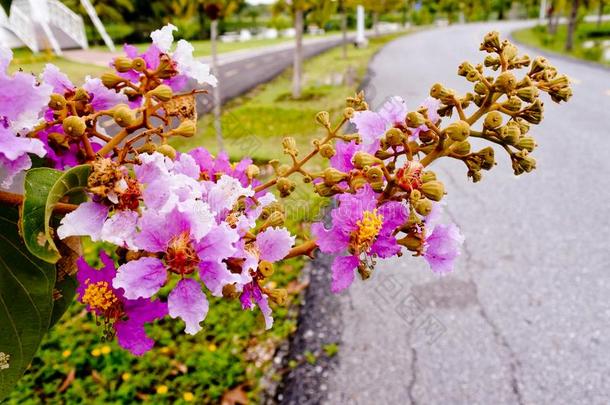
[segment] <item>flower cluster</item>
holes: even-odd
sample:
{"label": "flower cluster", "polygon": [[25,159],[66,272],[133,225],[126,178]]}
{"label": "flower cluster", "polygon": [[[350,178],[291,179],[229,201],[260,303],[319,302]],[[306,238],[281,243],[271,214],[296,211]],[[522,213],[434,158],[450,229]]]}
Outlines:
{"label": "flower cluster", "polygon": [[[472,181],[481,181],[483,171],[492,169],[496,161],[492,146],[471,152],[470,136],[489,141],[508,153],[516,176],[535,169],[535,161],[530,155],[536,146],[529,127],[540,123],[543,106],[538,92],[547,92],[556,103],[570,98],[569,80],[546,61],[518,55],[515,47],[492,32],[485,37],[481,49],[489,54],[482,64],[461,63],[457,73],[473,83],[473,91],[462,96],[438,83],[431,87],[430,96],[413,112],[400,97],[391,98],[377,111],[370,110],[362,93],[349,97],[338,123],[333,125],[329,112],[321,111],[315,119],[327,134],[313,141],[313,150],[302,156],[293,137],[283,139],[283,151],[292,164],[270,161],[268,170],[262,170],[247,158],[232,164],[225,153],[214,156],[202,147],[180,154],[169,144],[172,137],[194,137],[197,123],[196,95],[206,89],[185,90],[189,85],[217,85],[207,66],[194,59],[192,46],[183,40],[174,45],[172,24],[150,34],[154,43],[143,53],[126,45],[126,56],[116,58],[102,79],[88,78],[80,88],[50,64],[39,78],[24,73],[6,74],[12,54],[0,52],[0,165],[3,188],[11,184],[16,174],[31,167],[30,153],[46,158],[48,166],[63,170],[82,164],[88,169],[85,188],[86,201],[72,208],[48,234],[58,242],[75,236],[116,245],[117,267],[105,252],[101,254],[102,270],[93,269],[81,258],[77,263],[78,299],[97,317],[103,319],[106,336],[117,336],[120,345],[139,356],[155,344],[146,334],[143,326],[167,315],[183,320],[186,333],[194,334],[201,330],[209,308],[208,296],[238,299],[245,311],[259,307],[268,329],[273,325],[271,303],[281,304],[286,301],[286,290],[270,288],[268,281],[277,262],[300,255],[311,255],[315,249],[334,255],[332,292],[340,292],[354,282],[356,272],[364,279],[370,277],[378,260],[410,253],[425,260],[436,274],[451,272],[464,239],[456,225],[440,223],[445,187],[429,166],[442,156],[463,162]],[[296,239],[285,226],[285,209],[280,200],[295,191],[294,175],[301,175],[319,196],[331,198],[335,204],[326,223],[314,223],[311,228],[313,238],[295,246]],[[306,164],[317,155],[328,160],[329,166],[321,171],[307,170]],[[531,65],[530,71],[519,81],[513,72]],[[353,134],[343,130],[349,122],[357,129]],[[489,76],[485,68],[500,71],[497,77]],[[445,123],[455,113],[458,119]]]}

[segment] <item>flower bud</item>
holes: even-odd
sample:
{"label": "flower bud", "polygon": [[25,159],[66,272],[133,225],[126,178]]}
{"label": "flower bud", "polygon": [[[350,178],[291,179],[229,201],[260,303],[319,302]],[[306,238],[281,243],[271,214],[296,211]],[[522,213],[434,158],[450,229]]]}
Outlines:
{"label": "flower bud", "polygon": [[396,128],[392,128],[385,132],[385,140],[389,146],[396,146],[400,145],[404,142],[405,138],[404,134],[400,129]]}
{"label": "flower bud", "polygon": [[134,124],[136,120],[135,112],[127,106],[123,105],[118,107],[114,109],[113,117],[115,122],[120,126],[125,128],[130,126]]}
{"label": "flower bud", "polygon": [[173,91],[168,85],[162,84],[153,89],[146,94],[150,97],[153,97],[163,102],[169,101],[172,97],[173,95]]}
{"label": "flower bud", "polygon": [[483,83],[481,82],[477,82],[474,87],[474,90],[477,94],[482,95],[486,95],[488,91],[488,90],[487,86]]}
{"label": "flower bud", "polygon": [[415,209],[417,213],[423,216],[425,216],[429,215],[432,210],[433,206],[433,204],[430,200],[426,199],[420,199],[415,205]]}
{"label": "flower bud", "polygon": [[289,154],[295,155],[295,157],[298,153],[296,141],[294,137],[284,137],[282,141],[282,145],[284,149],[284,153]]}
{"label": "flower bud", "polygon": [[528,87],[524,87],[517,90],[516,95],[522,100],[526,102],[532,102],[538,95],[538,89],[534,86],[530,86]]}
{"label": "flower bud", "polygon": [[354,108],[350,107],[346,107],[343,112],[343,114],[344,118],[349,120],[349,119],[353,118],[355,112]]}
{"label": "flower bud", "polygon": [[261,219],[266,220],[275,212],[285,213],[284,212],[284,207],[282,203],[278,201],[275,201],[263,208],[261,215]]}
{"label": "flower bud", "polygon": [[512,95],[509,99],[502,103],[502,107],[512,112],[516,112],[520,110],[522,105],[522,104],[521,100],[517,97]]}
{"label": "flower bud", "polygon": [[480,47],[480,50],[484,50],[488,52],[492,52],[500,49],[501,46],[499,37],[499,33],[497,31],[493,31],[486,34]]}
{"label": "flower bud", "polygon": [[264,260],[259,263],[258,267],[259,273],[264,276],[263,277],[267,278],[273,275],[274,271],[274,268],[272,263]]}
{"label": "flower bud", "polygon": [[280,192],[280,196],[283,198],[287,197],[295,190],[296,186],[294,182],[287,178],[283,177],[282,177],[278,179],[276,186],[277,190]]}
{"label": "flower bud", "polygon": [[235,284],[228,284],[222,287],[222,296],[227,299],[234,299],[238,297],[239,295],[239,291],[238,293]]}
{"label": "flower bud", "polygon": [[285,216],[283,212],[279,211],[273,211],[269,216],[265,223],[263,224],[263,228],[274,227],[280,227],[284,225],[285,220]]}
{"label": "flower bud", "polygon": [[551,96],[552,100],[558,103],[561,101],[567,101],[572,97],[573,93],[571,88],[567,87],[556,91],[549,92],[550,97]]}
{"label": "flower bud", "polygon": [[75,91],[75,93],[72,99],[75,101],[79,101],[88,102],[90,99],[90,97],[86,90],[83,90],[85,89],[78,87]]}
{"label": "flower bud", "polygon": [[132,69],[132,65],[133,61],[129,58],[124,56],[120,56],[116,58],[115,57],[113,64],[115,68],[118,72],[124,73]]}
{"label": "flower bud", "polygon": [[326,111],[322,111],[317,113],[315,118],[317,123],[327,128],[330,128],[330,117],[328,112]]}
{"label": "flower bud", "polygon": [[65,118],[62,125],[65,134],[71,137],[76,138],[80,137],[85,133],[86,127],[85,121],[81,117],[75,116],[70,116]]}
{"label": "flower bud", "polygon": [[146,62],[142,57],[138,57],[132,60],[132,69],[133,69],[139,72],[143,72],[146,68]]}
{"label": "flower bud", "polygon": [[175,128],[170,131],[170,134],[185,137],[191,137],[195,135],[196,131],[196,123],[192,120],[188,119],[181,122],[178,127]]}
{"label": "flower bud", "polygon": [[122,83],[126,80],[115,73],[113,72],[107,72],[102,75],[101,78],[103,85],[108,88],[113,88]]}
{"label": "flower bud", "polygon": [[452,146],[452,152],[456,155],[461,156],[465,156],[469,154],[470,153],[471,147],[470,143],[466,140],[461,142],[460,142]]}
{"label": "flower bud", "polygon": [[490,170],[495,164],[494,149],[491,147],[485,147],[476,154],[482,159],[481,164],[481,168],[485,170]]}
{"label": "flower bud", "polygon": [[361,188],[365,185],[368,184],[368,181],[364,175],[357,175],[355,176],[351,176],[349,182],[350,186],[353,190],[357,190]]}
{"label": "flower bud", "polygon": [[319,183],[314,185],[314,192],[315,192],[322,197],[330,197],[338,193],[338,191],[332,186],[330,186],[324,183]]}
{"label": "flower bud", "polygon": [[438,83],[436,83],[431,87],[430,92],[430,96],[433,98],[442,100],[451,97],[455,94],[453,90],[445,88],[442,84]]}
{"label": "flower bud", "polygon": [[500,64],[500,60],[497,56],[491,55],[489,55],[485,57],[484,62],[484,66],[494,68],[494,70],[498,68]]}
{"label": "flower bud", "polygon": [[151,142],[147,142],[141,147],[137,150],[141,153],[146,153],[150,154],[155,152],[157,150],[157,146],[153,143]]}
{"label": "flower bud", "polygon": [[410,234],[400,239],[396,242],[402,246],[406,247],[410,251],[414,252],[418,252],[423,249],[423,242],[421,237],[414,234]]}
{"label": "flower bud", "polygon": [[325,144],[320,147],[320,155],[325,158],[328,159],[332,158],[336,153],[335,149],[334,148],[331,144]]}
{"label": "flower bud", "polygon": [[518,53],[518,49],[512,44],[509,43],[505,45],[504,46],[502,50],[502,54],[506,60],[510,62],[511,61],[516,57]]}
{"label": "flower bud", "polygon": [[364,174],[367,179],[370,183],[379,183],[379,182],[383,183],[384,178],[383,171],[380,167],[375,166],[373,167],[369,167]]}
{"label": "flower bud", "polygon": [[381,163],[382,161],[374,156],[365,152],[359,151],[354,155],[353,160],[355,167],[361,169],[367,166],[372,166]]}
{"label": "flower bud", "polygon": [[428,198],[434,201],[440,201],[443,197],[445,192],[443,183],[435,180],[436,181],[430,181],[426,183],[422,184],[421,189],[422,193]]}
{"label": "flower bud", "polygon": [[425,125],[426,121],[424,115],[418,112],[409,112],[406,116],[406,125],[411,128],[417,128],[423,125]]}
{"label": "flower bud", "polygon": [[519,140],[516,144],[516,147],[520,149],[524,149],[528,151],[528,152],[532,152],[535,148],[537,146],[534,138],[529,136],[525,136],[520,139]]}
{"label": "flower bud", "polygon": [[70,147],[69,140],[67,136],[63,134],[56,132],[51,132],[48,136],[48,140],[49,146],[50,146],[55,149],[59,149],[60,148],[65,149],[69,149]]}
{"label": "flower bud", "polygon": [[409,194],[409,201],[411,204],[415,204],[416,203],[420,200],[422,196],[420,191],[416,189],[414,190],[412,190]]}
{"label": "flower bud", "polygon": [[267,290],[265,291],[271,300],[272,301],[276,304],[282,306],[286,305],[288,294],[286,289],[275,289],[271,290]]}
{"label": "flower bud", "polygon": [[528,76],[533,76],[547,69],[548,65],[548,61],[543,57],[537,57],[532,61],[530,69]]}
{"label": "flower bud", "polygon": [[519,114],[520,117],[533,124],[539,124],[542,120],[543,104],[540,99],[536,99],[532,104]]}
{"label": "flower bud", "polygon": [[517,84],[517,80],[512,72],[506,71],[499,75],[494,83],[494,88],[499,91],[504,93],[508,93],[512,92],[515,88]]}
{"label": "flower bud", "polygon": [[425,183],[436,180],[437,178],[435,173],[431,171],[426,171],[421,174],[421,180],[424,184]]}
{"label": "flower bud", "polygon": [[50,100],[48,104],[49,108],[50,108],[57,111],[63,110],[65,107],[67,102],[63,95],[57,94],[58,93],[54,93],[50,95]]}
{"label": "flower bud", "polygon": [[247,178],[251,180],[257,177],[260,173],[260,169],[258,166],[251,164],[246,168],[245,174],[246,173]]}
{"label": "flower bud", "polygon": [[484,121],[484,127],[490,129],[495,129],[501,126],[502,124],[503,118],[501,113],[497,111],[492,111],[487,114],[487,115]]}
{"label": "flower bud", "polygon": [[470,133],[470,125],[465,121],[462,120],[451,123],[445,130],[445,132],[448,137],[455,141],[463,141],[469,137]]}
{"label": "flower bud", "polygon": [[517,143],[521,135],[521,131],[518,124],[511,124],[515,121],[510,121],[512,122],[501,128],[500,135],[505,143],[510,144],[508,145],[513,145]]}
{"label": "flower bud", "polygon": [[348,178],[348,174],[342,172],[332,167],[328,167],[323,171],[324,177],[324,183],[329,186],[335,185],[343,181]]}
{"label": "flower bud", "polygon": [[176,150],[171,146],[167,144],[163,144],[165,145],[162,145],[157,148],[157,152],[158,152],[167,157],[168,157],[173,160],[176,158]]}

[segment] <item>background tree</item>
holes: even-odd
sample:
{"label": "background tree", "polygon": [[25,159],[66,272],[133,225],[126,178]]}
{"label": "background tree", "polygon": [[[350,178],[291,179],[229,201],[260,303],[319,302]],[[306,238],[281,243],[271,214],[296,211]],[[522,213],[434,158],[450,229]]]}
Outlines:
{"label": "background tree", "polygon": [[372,13],[374,34],[375,36],[379,36],[379,17],[391,11],[399,10],[402,5],[404,0],[364,0],[361,4],[368,10]]}
{"label": "background tree", "polygon": [[[90,0],[95,9],[99,17],[102,21],[121,22],[125,22],[125,16],[130,14],[135,11],[135,6],[131,0]],[[65,0],[64,2],[68,7],[82,15],[87,16],[86,10],[82,6],[80,0]]]}

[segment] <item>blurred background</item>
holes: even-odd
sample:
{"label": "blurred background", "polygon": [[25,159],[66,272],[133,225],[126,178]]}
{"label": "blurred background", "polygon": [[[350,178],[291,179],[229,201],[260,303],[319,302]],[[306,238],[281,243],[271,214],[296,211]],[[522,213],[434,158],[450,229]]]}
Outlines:
{"label": "blurred background", "polygon": [[[203,1],[187,0],[1,0],[0,43],[12,47],[15,57],[9,69],[39,74],[47,63],[57,64],[77,86],[88,75],[101,75],[127,42],[145,51],[150,41],[150,32],[170,22],[178,27],[175,38],[190,40],[197,56],[211,65],[221,84],[201,101],[197,137],[173,141],[181,152],[201,145],[236,160],[248,155],[266,169],[268,160],[278,158],[282,137],[295,136],[302,151],[321,133],[313,121],[317,111],[326,110],[335,118],[341,116],[345,98],[364,88],[372,107],[378,107],[391,95],[401,95],[413,110],[427,95],[431,84],[439,81],[463,91],[466,84],[455,73],[461,61],[482,62],[478,46],[485,32],[496,29],[532,56],[543,54],[572,79],[575,97],[564,107],[547,102],[548,117],[539,130],[539,170],[515,182],[508,162],[503,162],[479,185],[468,184],[463,168],[443,164],[438,173],[446,178],[451,218],[462,227],[468,246],[454,275],[439,279],[406,257],[382,265],[373,278],[339,297],[330,295],[328,260],[320,257],[313,266],[294,258],[274,274],[272,283],[289,291],[288,305],[274,308],[275,327],[266,333],[259,313],[242,311],[238,303],[214,299],[203,331],[196,336],[183,335],[180,323],[160,321],[149,330],[158,343],[155,349],[138,359],[123,351],[113,342],[103,342],[101,329],[77,302],[50,333],[25,376],[6,402],[12,404],[63,403],[325,403],[340,404],[431,403],[606,404],[610,401],[608,275],[610,263],[608,132],[610,125],[610,2],[602,0],[381,0]],[[308,232],[303,223],[322,216],[325,204],[305,186],[299,186],[287,204],[290,231],[302,235]],[[433,325],[406,320],[400,306],[406,297],[391,291],[405,291],[419,303],[418,319],[434,320]],[[88,243],[85,247],[86,258],[94,264],[103,245]]]}

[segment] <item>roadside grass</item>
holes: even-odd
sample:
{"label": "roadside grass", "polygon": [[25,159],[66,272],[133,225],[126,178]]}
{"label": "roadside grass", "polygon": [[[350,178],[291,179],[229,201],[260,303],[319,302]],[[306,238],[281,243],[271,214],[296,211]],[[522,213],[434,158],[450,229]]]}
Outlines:
{"label": "roadside grass", "polygon": [[[603,22],[599,28],[596,23],[590,23],[582,22],[578,27],[574,39],[574,49],[571,53],[564,50],[567,34],[567,25],[559,25],[555,36],[549,33],[546,26],[537,26],[516,31],[512,34],[516,40],[528,45],[556,53],[570,56],[585,60],[596,62],[610,66],[610,60],[604,60],[603,55],[603,48],[599,42],[610,39],[610,22]],[[587,48],[583,44],[588,41],[592,41],[596,44],[593,47]]]}
{"label": "roadside grass", "polygon": [[9,67],[9,72],[13,72],[20,70],[38,75],[43,71],[47,63],[51,63],[55,65],[70,78],[73,83],[78,84],[82,83],[87,75],[97,77],[109,69],[89,64],[84,64],[71,61],[61,57],[58,57],[49,52],[42,52],[38,54],[34,54],[27,49],[23,48],[13,49],[14,58]]}
{"label": "roadside grass", "polygon": [[[192,336],[184,334],[182,323],[167,318],[147,328],[157,343],[153,350],[141,357],[135,357],[119,348],[116,342],[103,342],[101,327],[95,325],[95,319],[78,303],[73,304],[64,318],[46,337],[38,354],[23,378],[7,400],[9,404],[72,403],[125,403],[184,404],[190,402],[208,404],[220,403],[224,394],[230,392],[237,396],[246,395],[254,403],[258,402],[261,388],[260,379],[267,371],[277,347],[296,330],[300,291],[304,286],[297,280],[305,260],[299,258],[289,260],[277,267],[268,286],[287,288],[289,298],[285,308],[272,304],[275,323],[271,330],[265,331],[260,311],[242,311],[239,302],[210,297],[210,310],[199,334]],[[290,71],[286,72],[274,80],[257,88],[226,106],[224,111],[225,143],[232,158],[237,159],[250,154],[260,163],[279,157],[283,162],[281,141],[284,136],[295,136],[303,154],[307,153],[312,140],[325,133],[314,121],[315,114],[324,107],[330,112],[334,122],[340,119],[346,97],[354,94],[365,75],[370,57],[396,35],[371,40],[367,49],[349,49],[349,58],[343,61],[340,49],[334,49],[308,61],[305,66],[304,95],[299,101],[290,99]],[[285,203],[287,210],[287,225],[292,232],[301,236],[306,233],[302,223],[317,216],[323,201],[311,192],[311,187],[297,180],[297,190]],[[210,115],[200,118],[200,133],[193,138],[176,140],[173,145],[183,151],[202,145],[217,151]],[[97,261],[102,244],[85,243],[85,256],[92,265]],[[336,353],[337,347],[322,348],[329,357]],[[321,167],[321,161],[313,161],[312,170]],[[343,81],[349,68],[350,84]],[[282,378],[275,374],[272,379]]]}

